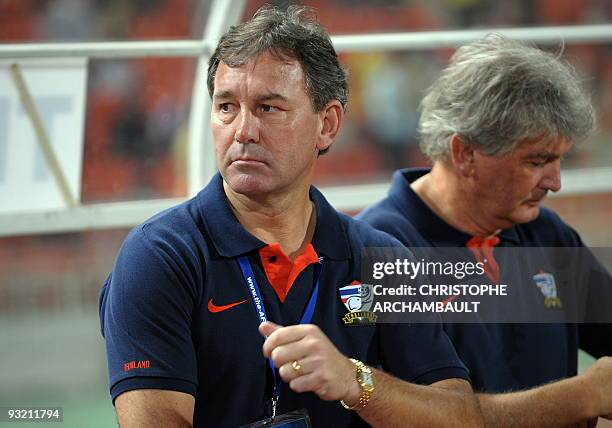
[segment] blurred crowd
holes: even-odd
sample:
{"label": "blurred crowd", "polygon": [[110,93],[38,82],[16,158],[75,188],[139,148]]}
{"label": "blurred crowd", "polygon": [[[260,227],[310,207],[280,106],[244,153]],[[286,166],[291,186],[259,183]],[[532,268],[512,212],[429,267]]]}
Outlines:
{"label": "blurred crowd", "polygon": [[[89,65],[82,194],[82,202],[131,200],[185,195],[185,140],[196,61],[189,58],[144,58],[131,60],[92,60]],[[418,152],[416,129],[420,96],[452,53],[450,49],[342,55],[351,75],[350,113],[340,141],[319,167],[318,184],[386,180],[391,170],[406,165],[417,165],[425,162]],[[495,0],[313,0],[304,2],[314,8],[319,19],[332,34],[446,30],[451,29],[593,24],[609,22],[612,17],[612,3],[605,0],[525,0],[510,2]],[[210,2],[194,0],[0,0],[0,42],[190,39],[202,37]],[[565,53],[588,79],[601,114],[602,134],[610,133],[612,109],[612,56],[608,45],[568,45]],[[576,166],[612,163],[612,150],[600,147],[602,138],[575,154],[570,161]],[[244,16],[249,17],[265,1],[247,1]],[[278,0],[271,3],[286,4],[291,2]]]}

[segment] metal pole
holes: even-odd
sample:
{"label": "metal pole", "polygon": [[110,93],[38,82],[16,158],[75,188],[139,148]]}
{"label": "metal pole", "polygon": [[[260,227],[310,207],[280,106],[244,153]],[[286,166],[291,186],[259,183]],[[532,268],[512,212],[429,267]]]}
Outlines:
{"label": "metal pole", "polygon": [[0,44],[0,59],[49,58],[85,57],[90,58],[109,58],[113,59],[120,58],[163,57],[194,57],[200,55],[204,49],[204,43],[200,40],[179,40],[175,41],[132,41],[118,42],[40,43]]}
{"label": "metal pole", "polygon": [[188,186],[188,195],[192,196],[202,189],[216,171],[215,151],[210,130],[210,120],[211,102],[209,98],[207,84],[207,71],[209,58],[219,38],[231,25],[236,23],[240,18],[244,9],[245,0],[214,0],[211,5],[206,30],[203,36],[203,42],[207,48],[199,57],[193,87],[189,126],[187,170]]}
{"label": "metal pole", "polygon": [[580,43],[600,43],[612,41],[612,25],[601,25],[566,26],[531,28],[505,28],[497,29],[493,28],[473,30],[439,31],[349,35],[332,36],[332,41],[336,49],[340,52],[356,52],[400,50],[423,50],[439,48],[456,47],[472,41],[488,33],[497,32],[518,40],[530,41],[541,44]]}

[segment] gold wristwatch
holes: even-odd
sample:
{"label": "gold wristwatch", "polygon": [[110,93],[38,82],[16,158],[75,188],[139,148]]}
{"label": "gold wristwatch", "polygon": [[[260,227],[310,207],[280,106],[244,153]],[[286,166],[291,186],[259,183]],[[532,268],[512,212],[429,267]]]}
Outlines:
{"label": "gold wristwatch", "polygon": [[348,406],[342,399],[340,402],[345,409],[354,410],[362,409],[366,406],[373,394],[375,387],[374,374],[371,368],[358,360],[351,358],[350,360],[356,367],[356,379],[361,388],[361,395],[357,404],[353,406]]}

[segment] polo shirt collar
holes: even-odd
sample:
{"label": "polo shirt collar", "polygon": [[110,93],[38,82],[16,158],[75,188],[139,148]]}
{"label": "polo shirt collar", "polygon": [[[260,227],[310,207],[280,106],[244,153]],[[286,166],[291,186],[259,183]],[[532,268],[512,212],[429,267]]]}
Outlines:
{"label": "polo shirt collar", "polygon": [[[422,236],[429,241],[435,242],[437,246],[463,246],[472,236],[455,228],[447,223],[429,208],[410,186],[413,181],[430,172],[430,168],[409,168],[396,171],[393,175],[389,193],[389,197],[400,210],[411,222]],[[520,243],[515,226],[501,231],[498,235],[502,241],[510,241]]]}
{"label": "polo shirt collar", "polygon": [[[203,190],[198,193],[197,198],[200,213],[204,221],[206,230],[217,252],[224,257],[237,257],[265,247],[267,244],[253,235],[244,228],[233,213],[223,188],[223,179],[218,172]],[[317,223],[313,239],[313,245],[318,254],[331,259],[340,260],[350,258],[350,249],[347,236],[338,213],[317,189],[311,186],[309,193],[310,199],[314,202],[317,219]]]}
{"label": "polo shirt collar", "polygon": [[218,172],[208,184],[197,196],[200,213],[204,221],[209,236],[218,253],[224,257],[237,257],[266,246],[266,243],[260,240],[246,230],[239,222],[233,212],[228,201],[223,188],[223,179]]}
{"label": "polo shirt collar", "polygon": [[339,214],[328,202],[320,191],[311,185],[309,193],[310,199],[314,202],[317,218],[317,222],[313,240],[313,244],[318,254],[333,260],[347,260],[351,258],[351,251],[346,230]]}

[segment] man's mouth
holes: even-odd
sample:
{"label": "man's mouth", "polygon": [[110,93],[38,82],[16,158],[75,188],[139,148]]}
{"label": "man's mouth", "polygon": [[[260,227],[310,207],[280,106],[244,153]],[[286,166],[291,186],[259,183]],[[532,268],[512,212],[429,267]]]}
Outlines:
{"label": "man's mouth", "polygon": [[536,197],[531,198],[525,201],[526,204],[533,205],[537,205],[541,203],[546,196],[546,193]]}
{"label": "man's mouth", "polygon": [[239,158],[232,159],[230,163],[235,164],[242,165],[246,165],[253,164],[251,165],[258,164],[264,164],[266,163],[262,160],[257,158],[251,157],[237,157]]}

